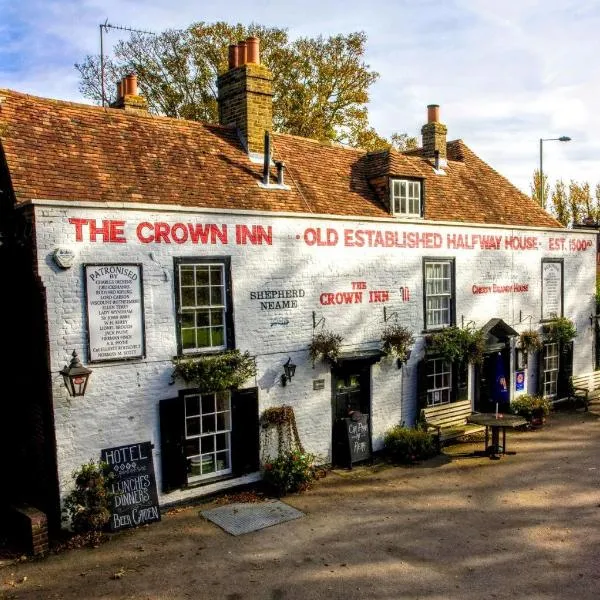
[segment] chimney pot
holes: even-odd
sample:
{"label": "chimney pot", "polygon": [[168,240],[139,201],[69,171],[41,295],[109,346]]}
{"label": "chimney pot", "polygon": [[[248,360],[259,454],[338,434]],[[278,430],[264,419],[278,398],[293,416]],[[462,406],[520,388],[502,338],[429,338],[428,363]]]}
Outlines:
{"label": "chimney pot", "polygon": [[246,41],[246,62],[254,64],[260,64],[259,49],[259,39],[256,37],[249,37]]}
{"label": "chimney pot", "polygon": [[124,82],[124,95],[131,95],[138,96],[137,83],[137,77],[133,72],[125,77]]}
{"label": "chimney pot", "polygon": [[229,69],[233,69],[237,67],[238,67],[238,46],[234,44],[230,45],[229,46]]}
{"label": "chimney pot", "polygon": [[242,66],[246,64],[247,62],[247,48],[246,41],[240,41],[238,44],[238,66]]}
{"label": "chimney pot", "polygon": [[439,105],[435,104],[427,105],[428,123],[436,122],[439,122]]}
{"label": "chimney pot", "polygon": [[116,85],[117,87],[117,101],[121,100],[123,97],[123,80],[119,80]]}

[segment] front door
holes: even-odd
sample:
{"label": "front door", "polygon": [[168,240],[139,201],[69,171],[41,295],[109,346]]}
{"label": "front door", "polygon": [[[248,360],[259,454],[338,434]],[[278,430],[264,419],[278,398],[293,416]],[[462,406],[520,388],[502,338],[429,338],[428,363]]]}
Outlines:
{"label": "front door", "polygon": [[370,424],[370,364],[365,364],[361,361],[347,361],[332,370],[333,391],[332,396],[332,460],[333,464],[348,465],[348,444],[344,424],[344,419],[350,417],[357,412],[369,415],[369,428]]}
{"label": "front door", "polygon": [[509,396],[510,392],[510,352],[509,348],[505,348],[500,351],[495,351],[484,354],[484,359],[478,374],[478,382],[475,407],[476,412],[495,412],[497,403],[499,412],[508,412],[510,400]]}

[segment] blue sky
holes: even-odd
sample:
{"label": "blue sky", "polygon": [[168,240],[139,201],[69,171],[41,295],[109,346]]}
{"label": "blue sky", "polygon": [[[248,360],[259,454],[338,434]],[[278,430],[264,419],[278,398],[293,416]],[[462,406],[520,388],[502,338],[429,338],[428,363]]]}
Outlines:
{"label": "blue sky", "polygon": [[[99,54],[99,24],[105,22],[159,32],[167,28],[181,28],[198,21],[253,22],[287,28],[291,38],[363,31],[368,35],[366,62],[381,75],[371,91],[370,112],[372,126],[387,137],[395,131],[418,135],[426,117],[426,104],[440,103],[441,119],[448,127],[448,139],[462,138],[479,156],[527,193],[532,173],[539,164],[539,139],[568,135],[574,140],[568,143],[544,142],[544,172],[554,179],[588,181],[593,187],[600,182],[600,110],[596,109],[600,95],[600,2],[596,0],[411,0],[302,0],[199,1],[153,0],[0,0],[0,86],[46,97],[86,102],[78,92],[78,75],[73,66],[88,54]],[[105,39],[105,48],[109,49],[124,33],[111,30]]]}

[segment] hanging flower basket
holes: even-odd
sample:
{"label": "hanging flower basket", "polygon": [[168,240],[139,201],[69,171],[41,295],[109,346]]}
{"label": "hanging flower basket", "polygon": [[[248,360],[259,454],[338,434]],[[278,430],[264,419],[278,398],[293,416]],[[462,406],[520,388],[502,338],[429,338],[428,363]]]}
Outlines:
{"label": "hanging flower basket", "polygon": [[439,356],[449,363],[457,363],[468,362],[476,364],[481,364],[483,360],[483,356],[485,348],[485,337],[482,329],[462,328],[455,326],[451,326],[431,334],[427,338],[427,350],[428,354]]}
{"label": "hanging flower basket", "polygon": [[528,330],[522,332],[519,336],[518,342],[518,346],[522,351],[527,353],[541,350],[543,346],[542,340],[538,332],[534,330]]}
{"label": "hanging flower basket", "polygon": [[313,364],[318,360],[328,361],[332,363],[336,363],[340,353],[341,345],[343,339],[341,335],[326,330],[315,334],[309,346],[309,355]]}
{"label": "hanging flower basket", "polygon": [[410,353],[410,349],[414,342],[414,337],[411,331],[407,328],[401,325],[388,325],[384,330],[381,337],[382,343],[382,350],[385,354],[394,356],[398,359],[400,363],[404,363],[409,357]]}

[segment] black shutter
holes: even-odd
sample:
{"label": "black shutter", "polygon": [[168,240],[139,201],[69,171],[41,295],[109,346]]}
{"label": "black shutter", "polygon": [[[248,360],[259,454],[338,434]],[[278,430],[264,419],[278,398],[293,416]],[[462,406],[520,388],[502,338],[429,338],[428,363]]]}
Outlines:
{"label": "black shutter", "polygon": [[427,364],[428,362],[426,358],[425,358],[417,363],[417,393],[418,409],[419,411],[427,407]]}
{"label": "black shutter", "polygon": [[559,359],[559,366],[557,386],[557,398],[563,398],[568,397],[571,393],[571,387],[570,383],[573,372],[573,341],[562,343],[560,350]]}
{"label": "black shutter", "polygon": [[259,470],[259,430],[258,407],[258,388],[249,388],[251,389],[233,390],[231,398],[232,418],[231,446],[232,456],[232,467],[234,474],[239,475]]}
{"label": "black shutter", "polygon": [[160,432],[161,442],[161,461],[162,491],[167,492],[181,487],[187,484],[187,462],[185,456],[184,440],[185,434],[185,414],[183,396],[159,401]]}
{"label": "black shutter", "polygon": [[537,395],[544,395],[544,372],[545,358],[546,360],[548,346],[545,343],[542,348],[538,353],[538,382]]}

